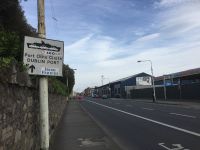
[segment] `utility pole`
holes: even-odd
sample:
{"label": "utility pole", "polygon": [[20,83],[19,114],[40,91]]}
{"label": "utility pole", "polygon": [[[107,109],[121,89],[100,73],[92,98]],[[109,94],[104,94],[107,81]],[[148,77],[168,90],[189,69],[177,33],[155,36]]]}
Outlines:
{"label": "utility pole", "polygon": [[103,87],[103,85],[104,75],[101,75],[101,81]]}
{"label": "utility pole", "polygon": [[68,72],[70,70],[66,70],[66,74],[67,72],[66,77],[66,81],[67,89],[67,94],[66,99],[68,102],[69,98],[69,89],[68,76],[69,73]]}
{"label": "utility pole", "polygon": [[166,100],[167,99],[166,92],[166,78],[165,77],[167,76],[163,75],[164,79],[164,83],[163,81],[164,85],[164,99]]}
{"label": "utility pole", "polygon": [[153,70],[152,61],[151,60],[149,61],[151,65],[151,71],[152,77],[153,91],[153,102],[157,101],[156,100],[155,86],[154,77]]}
{"label": "utility pole", "polygon": [[[49,148],[49,118],[48,101],[48,78],[44,76],[39,78],[39,82],[40,106],[40,143],[40,149],[43,150],[48,150]],[[44,38],[46,37],[45,26],[45,13],[44,4],[44,0],[37,0],[38,14],[38,35],[40,38]]]}

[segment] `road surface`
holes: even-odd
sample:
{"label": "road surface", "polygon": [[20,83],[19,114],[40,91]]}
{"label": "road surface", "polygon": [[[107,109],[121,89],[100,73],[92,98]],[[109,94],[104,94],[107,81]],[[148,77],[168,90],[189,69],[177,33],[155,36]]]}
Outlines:
{"label": "road surface", "polygon": [[100,99],[86,98],[80,103],[83,107],[98,123],[102,128],[110,134],[113,138],[123,149],[130,150],[200,150],[200,114],[199,110],[190,108],[190,109],[179,106],[166,104],[157,104],[144,102],[140,102],[132,100],[122,100]]}

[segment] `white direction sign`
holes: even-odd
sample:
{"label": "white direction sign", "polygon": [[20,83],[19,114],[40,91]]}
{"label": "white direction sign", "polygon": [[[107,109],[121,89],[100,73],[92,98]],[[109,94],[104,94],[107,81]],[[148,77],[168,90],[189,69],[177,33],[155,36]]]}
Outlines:
{"label": "white direction sign", "polygon": [[62,76],[62,71],[64,51],[64,42],[62,41],[58,41],[46,39],[31,37],[25,36],[24,47],[24,51],[23,60],[24,64],[28,67],[28,73],[31,75],[36,75],[55,76]]}

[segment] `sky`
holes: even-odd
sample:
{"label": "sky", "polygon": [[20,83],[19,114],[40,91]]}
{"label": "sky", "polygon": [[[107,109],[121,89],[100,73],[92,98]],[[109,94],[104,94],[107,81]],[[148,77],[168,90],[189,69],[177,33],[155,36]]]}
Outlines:
{"label": "sky", "polygon": [[[105,84],[112,81],[139,73],[144,72],[151,74],[150,63],[146,62],[137,63],[138,60],[152,60],[154,75],[158,76],[200,67],[200,0],[45,0],[45,6],[46,38],[64,41],[64,63],[75,69],[75,85],[74,90],[80,92],[88,87],[101,86],[101,74],[106,78],[102,81]],[[21,1],[21,5],[25,13],[28,23],[37,29],[37,0],[29,0],[27,1]]]}

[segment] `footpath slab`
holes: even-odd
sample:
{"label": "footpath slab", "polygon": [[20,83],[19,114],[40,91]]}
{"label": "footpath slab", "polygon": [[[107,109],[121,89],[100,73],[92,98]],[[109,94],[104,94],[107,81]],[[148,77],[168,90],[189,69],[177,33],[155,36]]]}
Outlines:
{"label": "footpath slab", "polygon": [[54,142],[52,146],[51,150],[120,150],[120,149],[103,131],[83,110],[77,101],[70,101],[66,108],[61,121],[58,127],[58,129],[56,133]]}

